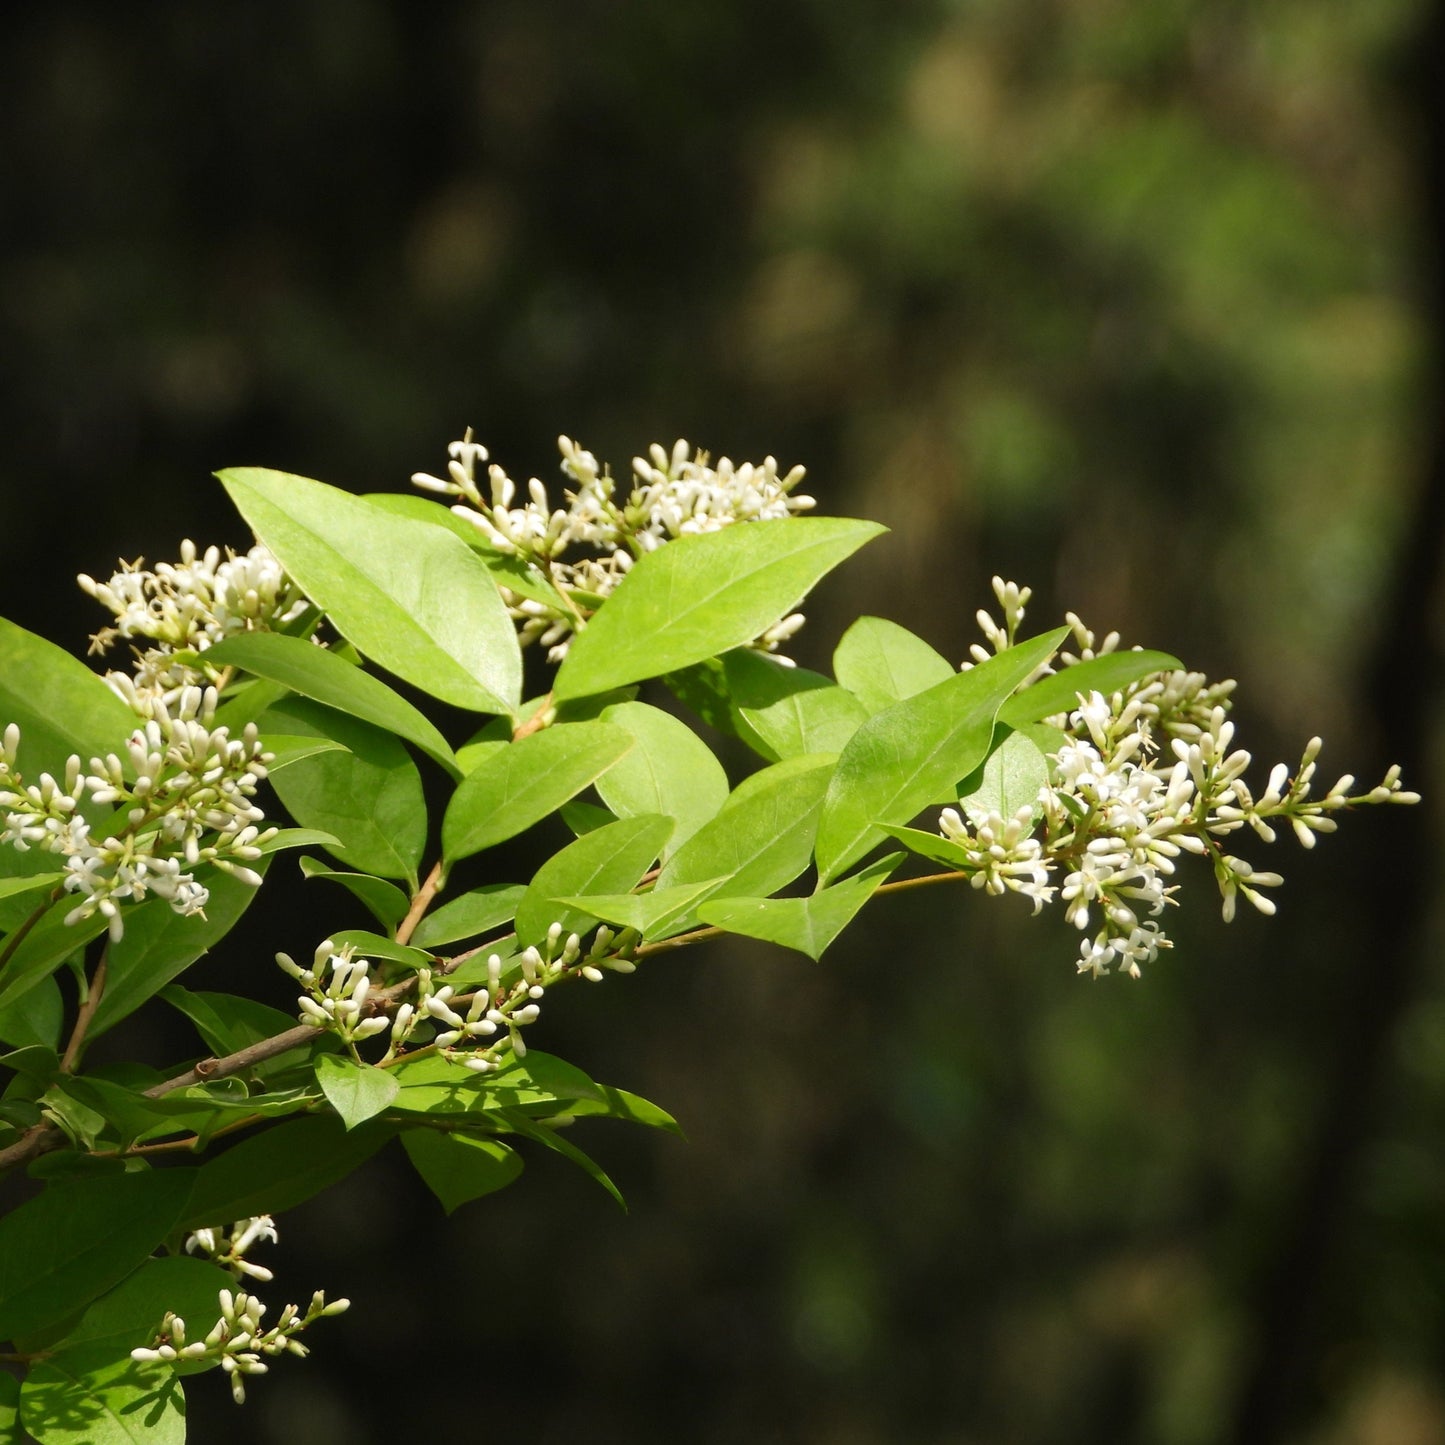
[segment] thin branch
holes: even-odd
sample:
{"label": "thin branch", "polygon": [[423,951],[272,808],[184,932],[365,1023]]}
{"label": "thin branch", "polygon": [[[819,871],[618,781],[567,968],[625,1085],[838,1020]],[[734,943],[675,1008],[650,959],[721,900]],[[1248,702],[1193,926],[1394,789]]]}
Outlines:
{"label": "thin branch", "polygon": [[405,946],[434,898],[442,880],[442,862],[434,864],[427,877],[412,899],[407,913],[397,929],[395,942]]}
{"label": "thin branch", "polygon": [[82,1052],[87,1032],[100,1004],[106,983],[108,968],[109,942],[107,941],[78,1012],[76,1020],[60,1064],[61,1073],[73,1073]]}

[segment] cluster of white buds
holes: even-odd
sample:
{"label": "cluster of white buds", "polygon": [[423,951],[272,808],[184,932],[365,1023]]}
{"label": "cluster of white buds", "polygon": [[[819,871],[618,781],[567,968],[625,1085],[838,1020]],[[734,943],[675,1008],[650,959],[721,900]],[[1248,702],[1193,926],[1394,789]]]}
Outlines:
{"label": "cluster of white buds", "polygon": [[[1210,858],[1228,922],[1241,895],[1263,914],[1276,911],[1266,892],[1284,880],[1223,849],[1222,841],[1247,826],[1265,842],[1275,841],[1277,823],[1288,823],[1304,847],[1335,827],[1339,809],[1365,804],[1418,802],[1419,794],[1403,789],[1396,766],[1371,790],[1353,794],[1354,777],[1341,777],[1322,798],[1310,797],[1321,740],[1312,738],[1294,774],[1282,763],[1272,770],[1265,791],[1256,798],[1244,779],[1252,755],[1233,746],[1234,726],[1226,717],[1233,683],[1211,684],[1201,674],[1178,671],[1147,676],[1112,696],[1079,693],[1077,710],[1049,719],[1067,738],[1050,756],[1050,776],[1036,798],[1009,819],[984,810],[944,808],[939,832],[969,855],[959,866],[973,885],[993,893],[1015,891],[1033,899],[1036,913],[1058,896],[1068,921],[1083,932],[1078,969],[1096,976],[1116,970],[1138,978],[1142,966],[1171,944],[1156,920],[1178,891],[1170,882],[1181,851]],[[996,652],[1013,643],[1029,592],[995,578],[993,587],[1005,615],[1001,623],[981,612],[984,635]],[[1071,614],[1077,652],[1060,654],[1063,668],[1118,648],[1115,633],[1101,643]],[[976,661],[991,654],[976,646]]]}
{"label": "cluster of white buds", "polygon": [[189,1233],[185,1243],[185,1252],[201,1255],[229,1270],[238,1280],[244,1276],[268,1283],[273,1279],[273,1271],[246,1258],[248,1251],[258,1242],[277,1242],[278,1233],[271,1215],[264,1214],[235,1222],[228,1230],[223,1232],[213,1228],[203,1228]]}
{"label": "cluster of white buds", "polygon": [[267,1373],[266,1358],[288,1353],[304,1358],[310,1351],[295,1337],[319,1318],[338,1315],[348,1309],[351,1301],[343,1298],[327,1303],[323,1292],[317,1290],[304,1314],[296,1304],[286,1304],[273,1327],[261,1328],[266,1306],[252,1294],[223,1290],[219,1292],[220,1317],[203,1338],[188,1343],[185,1319],[173,1313],[166,1313],[152,1345],[131,1350],[131,1359],[148,1364],[218,1364],[229,1377],[234,1401],[245,1402],[245,1376]]}
{"label": "cluster of white buds", "polygon": [[[260,831],[264,816],[252,799],[266,772],[267,756],[252,725],[237,738],[215,723],[216,690],[190,686],[178,690],[170,704],[154,698],[150,718],[130,737],[124,754],[91,759],[88,772],[77,755],[69,758],[62,781],[45,772],[28,785],[15,770],[20,734],[17,725],[8,725],[0,743],[0,841],[23,851],[33,846],[65,858],[65,889],[81,896],[65,921],[73,924],[98,912],[106,918],[112,939],[123,935],[122,904],[158,895],[182,916],[202,912],[209,893],[194,872],[208,863],[254,886],[261,878],[250,866],[274,830]],[[102,824],[92,825],[79,809],[86,796],[92,804],[116,808]]]}
{"label": "cluster of white buds", "polygon": [[430,969],[419,970],[415,1005],[403,1004],[392,1020],[394,1049],[412,1035],[420,1021],[427,1018],[443,1026],[431,1041],[446,1058],[480,1074],[501,1068],[507,1057],[525,1058],[527,1050],[522,1030],[540,1017],[540,1001],[549,987],[573,976],[600,983],[607,972],[630,973],[637,967],[628,955],[638,940],[635,931],[600,926],[585,945],[577,933],[564,934],[562,923],[553,922],[541,947],[531,945],[510,961],[495,952],[487,958],[487,983],[468,995],[445,983],[439,985]]}
{"label": "cluster of white buds", "polygon": [[[710,466],[708,455],[679,440],[670,451],[654,443],[646,457],[634,457],[631,486],[624,493],[594,455],[566,436],[559,437],[562,473],[572,485],[564,491],[565,507],[554,507],[542,482],[534,478],[526,486],[527,501],[514,507],[519,486],[499,465],[488,465],[485,492],[476,472],[489,456],[468,430],[462,440],[451,444],[446,478],[416,472],[411,479],[418,487],[462,499],[452,510],[476,526],[493,546],[537,566],[569,604],[565,610],[506,591],[523,643],[541,642],[554,662],[565,656],[570,635],[625,576],[633,561],[676,537],[720,530],[735,523],[783,518],[813,508],[813,498],[794,493],[805,474],[800,465],[781,475],[775,459],[737,465],[725,457]],[[752,644],[771,653],[803,625],[803,615],[795,613],[770,629]],[[573,545],[589,549],[583,556],[565,556]]]}
{"label": "cluster of white buds", "polygon": [[[91,652],[105,652],[119,639],[141,639],[152,645],[135,648],[136,660],[126,700],[134,707],[155,696],[167,698],[177,688],[208,680],[192,656],[236,633],[253,630],[273,630],[302,614],[308,603],[268,549],[259,544],[244,554],[212,546],[201,552],[189,538],[181,544],[181,560],[144,571],[140,560],[125,564],[104,583],[82,574],[77,580],[82,588],[113,613],[116,621],[92,636]],[[114,673],[107,679],[120,691],[122,687]]]}
{"label": "cluster of white buds", "polygon": [[307,991],[298,997],[299,1021],[334,1033],[353,1049],[355,1044],[386,1031],[393,1025],[385,1013],[368,1012],[367,1003],[372,987],[369,960],[357,956],[349,943],[338,950],[330,937],[316,947],[311,968],[302,968],[286,953],[275,954],[277,964],[300,983]]}

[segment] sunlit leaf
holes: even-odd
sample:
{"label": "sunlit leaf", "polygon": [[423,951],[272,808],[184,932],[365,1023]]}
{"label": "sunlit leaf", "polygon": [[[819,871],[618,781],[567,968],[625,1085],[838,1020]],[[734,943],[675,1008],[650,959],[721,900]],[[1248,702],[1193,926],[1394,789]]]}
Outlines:
{"label": "sunlit leaf", "polygon": [[833,656],[834,671],[839,683],[857,697],[868,714],[876,713],[953,677],[956,669],[930,645],[899,624],[879,617],[864,616],[857,619],[844,634]]}
{"label": "sunlit leaf", "polygon": [[394,1072],[371,1065],[359,1064],[347,1056],[324,1054],[316,1059],[315,1074],[321,1089],[348,1131],[385,1110],[395,1098],[400,1088]]}
{"label": "sunlit leaf", "polygon": [[522,1172],[523,1162],[520,1156],[500,1140],[456,1132],[443,1132],[432,1129],[412,1129],[403,1135],[402,1143],[414,1167],[450,1216],[461,1204],[497,1191],[514,1181]]}

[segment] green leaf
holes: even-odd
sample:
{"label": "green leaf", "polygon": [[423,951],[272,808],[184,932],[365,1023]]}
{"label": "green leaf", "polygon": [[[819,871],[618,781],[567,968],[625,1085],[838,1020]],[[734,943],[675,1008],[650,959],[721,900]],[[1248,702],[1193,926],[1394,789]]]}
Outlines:
{"label": "green leaf", "polygon": [[726,772],[708,747],[686,724],[659,709],[636,701],[608,707],[602,719],[627,731],[636,739],[636,746],[599,780],[596,787],[605,804],[619,817],[658,814],[674,819],[676,826],[662,854],[665,859],[719,811],[727,799],[729,790]]}
{"label": "green leaf", "polygon": [[[173,983],[159,991],[159,997],[182,1013],[194,1023],[206,1046],[217,1057],[222,1057],[289,1030],[297,1024],[296,1015],[284,1013],[257,1000],[218,992],[193,992]],[[275,1068],[276,1060],[271,1060],[257,1069]],[[282,1058],[292,1059],[293,1055],[289,1053]]]}
{"label": "green leaf", "polygon": [[338,949],[348,945],[352,946],[356,954],[373,959],[387,959],[414,969],[431,963],[431,957],[425,950],[407,945],[400,945],[393,940],[366,930],[349,929],[334,931],[330,936]]}
{"label": "green leaf", "polygon": [[966,777],[987,755],[998,710],[1011,693],[1049,656],[1068,633],[1064,628],[1026,642],[872,716],[854,736],[841,755],[825,801],[817,836],[818,867],[826,884],[873,845],[878,836],[877,824],[906,823],[931,801]]}
{"label": "green leaf", "polygon": [[913,852],[955,871],[975,871],[976,865],[962,846],[948,838],[922,830],[894,825],[879,825],[880,831],[901,842]]}
{"label": "green leaf", "polygon": [[367,500],[311,480],[263,469],[239,468],[218,474],[239,511],[305,592],[360,651],[400,677],[445,702],[482,712],[510,713],[520,699],[521,657],[515,629],[489,571],[472,550],[442,528],[394,513]]}
{"label": "green leaf", "polygon": [[497,1191],[514,1181],[522,1173],[523,1161],[510,1147],[498,1140],[458,1132],[446,1133],[431,1129],[412,1129],[402,1136],[402,1143],[414,1167],[450,1216],[461,1204]]}
{"label": "green leaf", "polygon": [[57,1442],[80,1445],[184,1440],[184,1412],[179,1383],[169,1367],[137,1364],[128,1357],[131,1349],[151,1344],[168,1310],[188,1321],[190,1338],[200,1338],[218,1314],[218,1292],[235,1286],[228,1272],[212,1263],[182,1256],[151,1260],[87,1309],[79,1323],[55,1349],[55,1354],[32,1369],[23,1394],[26,1429],[45,1445]]}
{"label": "green leaf", "polygon": [[680,669],[751,641],[787,614],[821,577],[885,528],[873,523],[840,518],[789,518],[733,526],[713,533],[678,538],[642,557],[573,641],[555,682],[554,695],[559,699],[582,696]]}
{"label": "green leaf", "polygon": [[94,672],[56,645],[0,617],[0,731],[13,722],[22,732],[16,768],[33,784],[42,770],[62,779],[68,757],[78,755],[86,766],[93,757],[116,753],[129,766],[123,745],[141,721]]}
{"label": "green leaf", "polygon": [[1078,693],[1100,692],[1106,697],[1153,673],[1183,669],[1183,665],[1177,658],[1162,652],[1141,649],[1107,654],[1062,669],[1037,681],[1009,700],[1000,711],[999,720],[1014,727],[1078,709]]}
{"label": "green leaf", "polygon": [[739,784],[718,816],[699,830],[662,870],[656,883],[659,889],[724,877],[710,897],[768,896],[796,878],[809,864],[822,805],[836,759],[831,754],[790,759],[760,770]]}
{"label": "green leaf", "polygon": [[615,894],[629,891],[654,862],[671,832],[672,819],[646,815],[617,821],[586,834],[566,846],[537,871],[516,910],[516,935],[520,947],[542,944],[553,921],[561,922],[563,933],[585,932],[594,925],[590,916],[559,902],[560,898],[600,894]]}
{"label": "green leaf", "polygon": [[42,1193],[0,1219],[0,1338],[14,1341],[66,1319],[130,1274],[178,1224],[197,1174],[189,1170],[148,1170],[131,1174],[49,1184]]}
{"label": "green leaf", "polygon": [[801,668],[789,668],[751,649],[738,649],[726,655],[723,660],[731,697],[746,724],[764,745],[774,760],[810,754],[839,753],[870,713],[854,694],[823,676]]}
{"label": "green leaf", "polygon": [[301,826],[332,834],[343,846],[335,850],[343,862],[363,872],[390,878],[414,879],[426,840],[427,820],[420,772],[404,747],[389,732],[307,699],[288,699],[268,710],[259,720],[263,733],[272,726],[288,734],[328,736],[343,744],[346,751],[327,753],[299,762],[271,780],[290,816]]}
{"label": "green leaf", "polygon": [[462,773],[444,737],[424,715],[382,681],[312,642],[278,633],[254,632],[239,634],[207,650],[206,662],[234,667],[285,686],[290,690],[382,729],[414,744],[457,779]]}
{"label": "green leaf", "polygon": [[561,898],[556,900],[581,913],[606,922],[636,929],[647,940],[668,937],[680,921],[690,916],[694,905],[726,880],[719,878],[637,893],[602,894]]}
{"label": "green leaf", "polygon": [[56,870],[44,872],[26,877],[13,877],[0,879],[0,899],[23,894],[33,891],[44,891],[53,887],[65,878],[64,870]]}
{"label": "green leaf", "polygon": [[64,1016],[64,1005],[58,985],[52,976],[41,980],[0,1011],[0,1042],[19,1048],[35,1045],[58,1048]]}
{"label": "green leaf", "polygon": [[600,721],[558,724],[517,740],[462,780],[448,806],[442,828],[443,853],[450,863],[513,837],[552,812],[599,777],[634,746],[634,737],[623,729]]}
{"label": "green leaf", "polygon": [[22,1417],[27,1433],[42,1445],[182,1445],[186,1438],[185,1406],[181,1382],[169,1367],[157,1364],[141,1365],[124,1355],[91,1369],[77,1369],[65,1358],[42,1360],[33,1366],[21,1390]]}
{"label": "green leaf", "polygon": [[518,1110],[502,1109],[497,1112],[513,1131],[558,1153],[575,1164],[604,1189],[626,1213],[627,1207],[624,1197],[610,1177],[590,1156],[546,1125],[537,1122]]}
{"label": "green leaf", "polygon": [[1050,764],[1046,752],[1055,751],[1066,741],[1065,734],[1045,724],[1022,724],[1016,730],[999,725],[991,752],[980,768],[967,778],[960,789],[960,803],[969,818],[976,823],[996,812],[1005,819],[1013,818],[1023,806],[1033,807],[1037,816],[1039,793],[1050,777]]}
{"label": "green leaf", "polygon": [[573,610],[540,570],[516,555],[504,552],[497,548],[478,527],[455,513],[445,505],[414,494],[398,493],[364,493],[366,500],[388,511],[440,526],[451,532],[476,552],[496,582],[521,596],[537,601],[566,615],[571,615]]}
{"label": "green leaf", "polygon": [[602,1099],[580,1099],[567,1103],[566,1114],[573,1117],[608,1117],[659,1129],[683,1137],[683,1131],[674,1118],[659,1106],[639,1096],[611,1086],[598,1085]]}
{"label": "green leaf", "polygon": [[574,836],[578,837],[617,820],[617,815],[605,807],[575,798],[561,806],[558,815]]}
{"label": "green leaf", "polygon": [[69,957],[106,930],[106,920],[99,913],[69,926],[64,920],[76,901],[68,897],[53,905],[17,947],[0,973],[0,1009],[9,1009],[26,993],[46,980]]}
{"label": "green leaf", "polygon": [[280,828],[276,833],[257,844],[263,855],[269,855],[292,848],[315,846],[337,849],[341,847],[340,840],[333,834],[322,830],[306,828]]}
{"label": "green leaf", "polygon": [[337,870],[309,857],[304,857],[298,860],[303,877],[329,879],[346,888],[363,903],[383,927],[393,931],[405,916],[409,906],[408,896],[393,884],[368,874]]}
{"label": "green leaf", "polygon": [[498,1071],[482,1076],[435,1054],[400,1064],[394,1070],[401,1087],[395,1107],[408,1112],[454,1115],[464,1113],[483,1114],[501,1109],[559,1105],[581,1099],[603,1102],[603,1090],[581,1070],[565,1061],[537,1050],[528,1050],[525,1063],[515,1059]]}
{"label": "green leaf", "polygon": [[268,776],[273,776],[278,771],[295,763],[322,753],[341,749],[341,744],[327,738],[315,737],[288,737],[273,733],[266,736],[262,741],[268,757],[266,764]]}
{"label": "green leaf", "polygon": [[[184,917],[175,913],[164,899],[153,898],[126,912],[124,937],[110,945],[106,986],[88,1032],[92,1040],[128,1016],[227,935],[258,894],[259,889],[215,868],[204,869],[197,874],[211,892],[204,915]],[[264,857],[249,865],[264,876],[270,860]]]}
{"label": "green leaf", "polygon": [[186,1230],[229,1223],[263,1213],[280,1213],[299,1204],[350,1174],[392,1136],[394,1129],[380,1120],[347,1132],[338,1117],[322,1116],[288,1121],[245,1139],[197,1170],[195,1190],[179,1226]]}
{"label": "green leaf", "polygon": [[323,1053],[315,1062],[316,1078],[324,1094],[349,1131],[384,1111],[394,1100],[400,1088],[394,1072],[371,1065],[359,1064],[347,1057]]}
{"label": "green leaf", "polygon": [[817,961],[906,855],[893,852],[845,881],[801,898],[734,898],[710,900],[698,909],[699,917],[707,924],[797,950]]}
{"label": "green leaf", "polygon": [[526,890],[525,885],[488,884],[470,891],[450,901],[424,917],[413,934],[413,942],[418,948],[432,949],[458,940],[472,938],[511,921]]}
{"label": "green leaf", "polygon": [[925,641],[896,623],[882,618],[866,616],[858,618],[845,632],[834,654],[834,670],[839,683],[857,697],[869,714],[880,712],[907,698],[928,690],[955,675],[953,666]]}
{"label": "green leaf", "polygon": [[7,1372],[0,1372],[0,1445],[24,1445],[19,1424],[20,1378]]}

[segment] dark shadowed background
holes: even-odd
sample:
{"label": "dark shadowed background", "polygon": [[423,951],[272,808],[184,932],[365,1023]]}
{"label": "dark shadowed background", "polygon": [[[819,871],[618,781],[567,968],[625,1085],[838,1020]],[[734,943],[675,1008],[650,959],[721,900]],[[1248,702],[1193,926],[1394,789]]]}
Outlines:
{"label": "dark shadowed background", "polygon": [[[1238,717],[1263,771],[1323,731],[1329,776],[1404,761],[1427,806],[1355,818],[1311,855],[1282,842],[1280,918],[1223,924],[1199,874],[1172,929],[1178,944],[1140,982],[1076,980],[1072,931],[1013,900],[935,890],[879,903],[819,966],[758,944],[723,943],[549,1005],[547,1045],[675,1112],[690,1142],[596,1127],[589,1141],[630,1197],[626,1217],[581,1175],[537,1157],[518,1186],[445,1219],[397,1152],[283,1222],[272,1308],[321,1286],[354,1297],[350,1314],[316,1329],[311,1361],[280,1363],[236,1411],[218,1374],[193,1389],[197,1442],[396,1442],[447,1434],[561,1445],[1215,1445],[1443,1445],[1445,1433],[1445,1000],[1437,884],[1440,474],[1441,31],[1422,0],[739,0],[66,4],[8,8],[0,36],[0,612],[79,649],[102,618],[69,577],[175,553],[179,539],[245,543],[211,470],[257,462],[362,490],[402,488],[470,424],[513,473],[555,479],[555,434],[572,434],[619,470],[653,439],[805,465],[821,508],[893,528],[821,588],[795,655],[818,667],[858,611],[884,612],[961,658],[994,571],[1032,583],[1040,628],[1066,610],[1242,683]],[[268,954],[360,920],[300,887],[280,927],[239,932],[202,965],[206,982],[285,994]],[[159,1064],[192,1048],[156,1003],[136,1024]]]}

